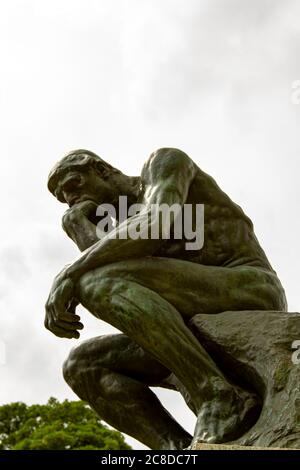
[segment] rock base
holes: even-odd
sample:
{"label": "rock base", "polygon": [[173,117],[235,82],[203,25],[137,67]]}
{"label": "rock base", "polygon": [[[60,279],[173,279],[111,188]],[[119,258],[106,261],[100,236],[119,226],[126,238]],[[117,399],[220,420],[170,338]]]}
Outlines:
{"label": "rock base", "polygon": [[[293,343],[300,340],[300,314],[274,311],[236,311],[210,315],[199,314],[192,318],[190,326],[195,335],[224,373],[234,382],[246,388],[256,391],[262,400],[262,408],[257,422],[244,434],[239,439],[226,443],[232,445],[235,450],[239,445],[248,450],[258,448],[281,448],[300,449],[300,364],[293,362]],[[202,448],[208,444],[199,444]]]}
{"label": "rock base", "polygon": [[207,451],[211,450],[215,451],[218,450],[236,450],[240,451],[247,450],[245,451],[254,450],[260,450],[258,451],[265,450],[299,450],[297,449],[278,448],[278,447],[274,448],[270,447],[266,448],[262,447],[246,446],[233,445],[217,444],[212,444],[198,443],[193,446],[191,450]]}

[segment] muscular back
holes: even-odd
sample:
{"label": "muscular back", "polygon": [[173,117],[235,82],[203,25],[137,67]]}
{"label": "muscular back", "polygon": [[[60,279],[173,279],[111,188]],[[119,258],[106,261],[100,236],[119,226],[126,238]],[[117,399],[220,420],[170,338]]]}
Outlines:
{"label": "muscular back", "polygon": [[[207,265],[233,267],[243,265],[257,266],[272,271],[273,270],[255,235],[252,222],[238,205],[233,202],[220,188],[213,178],[200,169],[196,164],[189,159],[194,164],[194,175],[189,188],[185,203],[194,205],[199,204],[204,204],[204,246],[199,250],[185,250],[186,239],[180,240],[171,239],[165,241],[163,245],[155,252],[154,256],[160,256],[184,259],[197,263]],[[162,149],[145,164],[141,177],[143,181],[147,180],[150,166],[163,167],[163,161],[165,155]],[[143,200],[143,193],[139,198]],[[144,185],[141,185],[142,194]],[[195,219],[192,223],[195,227]]]}

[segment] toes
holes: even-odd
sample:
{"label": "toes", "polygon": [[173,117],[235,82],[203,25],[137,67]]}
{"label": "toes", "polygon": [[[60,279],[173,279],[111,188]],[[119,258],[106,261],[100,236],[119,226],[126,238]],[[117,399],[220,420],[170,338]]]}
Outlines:
{"label": "toes", "polygon": [[239,388],[232,388],[229,394],[228,390],[224,390],[226,399],[222,393],[222,399],[215,399],[203,405],[197,419],[193,442],[200,441],[208,443],[220,443],[235,440],[249,430],[254,424],[258,418],[261,408],[261,404],[259,398],[254,394],[243,390]]}

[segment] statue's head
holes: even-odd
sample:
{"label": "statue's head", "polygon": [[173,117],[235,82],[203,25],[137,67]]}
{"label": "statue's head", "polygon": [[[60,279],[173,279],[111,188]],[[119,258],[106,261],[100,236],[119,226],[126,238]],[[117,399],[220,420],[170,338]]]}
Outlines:
{"label": "statue's head", "polygon": [[70,152],[65,156],[54,166],[49,175],[48,180],[48,188],[53,195],[61,202],[66,203],[71,206],[84,200],[92,200],[99,204],[103,202],[109,202],[114,198],[115,186],[115,178],[122,174],[121,172],[107,163],[94,153],[83,149],[78,149]]}

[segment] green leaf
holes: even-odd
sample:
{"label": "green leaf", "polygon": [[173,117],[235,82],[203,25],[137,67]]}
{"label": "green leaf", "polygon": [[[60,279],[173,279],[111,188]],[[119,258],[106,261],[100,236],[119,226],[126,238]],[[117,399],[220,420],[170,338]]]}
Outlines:
{"label": "green leaf", "polygon": [[90,408],[87,404],[81,401],[70,401],[66,400],[61,403],[52,396],[45,405],[28,405],[18,402],[0,406],[0,450],[122,450],[131,449],[120,432],[108,428]]}

